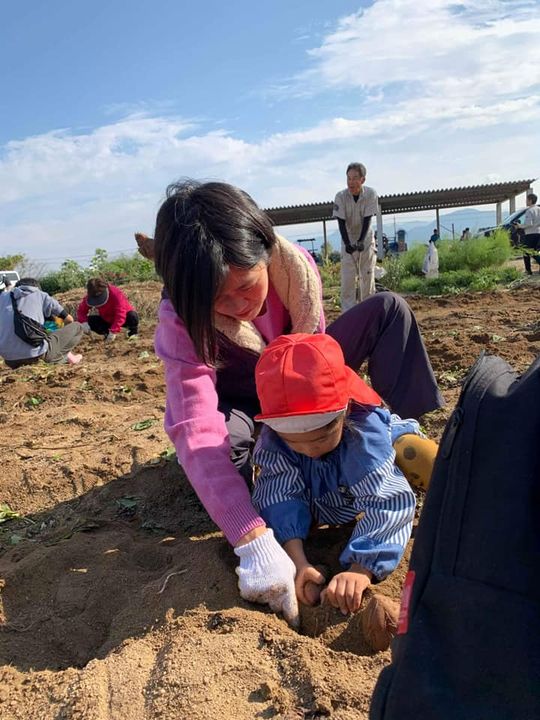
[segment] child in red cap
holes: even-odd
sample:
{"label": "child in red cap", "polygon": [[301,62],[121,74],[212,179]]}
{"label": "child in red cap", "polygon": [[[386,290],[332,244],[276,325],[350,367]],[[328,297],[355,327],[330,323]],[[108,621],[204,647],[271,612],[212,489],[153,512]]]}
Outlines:
{"label": "child in red cap", "polygon": [[[345,363],[341,347],[331,336],[324,334],[294,334],[276,338],[262,353],[256,368],[256,385],[262,411],[255,419],[264,424],[254,452],[254,461],[259,470],[253,493],[254,504],[296,566],[295,588],[299,601],[310,606],[324,598],[345,614],[359,610],[364,590],[374,581],[381,581],[397,567],[411,533],[416,498],[396,462],[395,441],[407,433],[422,437],[416,420],[403,420],[381,407],[381,398]],[[334,576],[323,591],[326,579],[306,558],[303,545],[313,523],[339,525],[355,520],[361,513],[349,541],[340,556],[344,571]]]}

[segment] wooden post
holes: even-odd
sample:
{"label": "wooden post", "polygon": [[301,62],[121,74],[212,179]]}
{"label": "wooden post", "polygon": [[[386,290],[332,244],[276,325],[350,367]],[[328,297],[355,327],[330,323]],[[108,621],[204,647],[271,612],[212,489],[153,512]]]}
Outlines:
{"label": "wooden post", "polygon": [[439,208],[436,208],[436,224],[437,232],[440,238],[440,223]]}
{"label": "wooden post", "polygon": [[329,252],[328,251],[328,244],[327,235],[326,220],[323,220],[323,259],[325,262],[328,261]]}
{"label": "wooden post", "polygon": [[377,212],[377,257],[379,260],[383,260],[384,256],[383,231],[383,227],[382,214],[380,205],[378,205]]}

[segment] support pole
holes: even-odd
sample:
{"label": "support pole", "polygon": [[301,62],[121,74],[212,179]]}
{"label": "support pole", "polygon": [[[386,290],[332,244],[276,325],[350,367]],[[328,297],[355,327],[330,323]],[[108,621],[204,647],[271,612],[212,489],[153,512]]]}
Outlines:
{"label": "support pole", "polygon": [[496,207],[496,225],[500,225],[502,221],[502,204],[501,202],[497,202]]}
{"label": "support pole", "polygon": [[436,224],[437,232],[440,238],[440,223],[439,208],[436,208]]}
{"label": "support pole", "polygon": [[323,220],[323,260],[327,263],[329,254],[328,250],[328,246],[327,233],[326,222],[327,221]]}
{"label": "support pole", "polygon": [[511,214],[515,212],[516,208],[516,200],[515,196],[513,196],[509,198],[509,214]]}
{"label": "support pole", "polygon": [[378,260],[383,260],[384,256],[383,231],[383,225],[382,214],[380,205],[378,205],[377,212],[377,256]]}

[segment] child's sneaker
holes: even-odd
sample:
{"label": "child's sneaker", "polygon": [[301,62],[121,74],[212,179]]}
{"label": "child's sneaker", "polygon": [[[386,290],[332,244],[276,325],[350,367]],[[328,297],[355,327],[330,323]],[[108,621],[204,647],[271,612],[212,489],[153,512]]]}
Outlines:
{"label": "child's sneaker", "polygon": [[67,360],[69,364],[75,365],[80,363],[82,359],[82,354],[75,354],[71,352],[68,352],[66,356]]}

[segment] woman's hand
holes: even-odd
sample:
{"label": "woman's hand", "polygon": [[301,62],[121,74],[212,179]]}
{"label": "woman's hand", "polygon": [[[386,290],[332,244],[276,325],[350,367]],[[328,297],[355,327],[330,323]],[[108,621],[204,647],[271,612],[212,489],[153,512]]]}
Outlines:
{"label": "woman's hand", "polygon": [[288,623],[293,627],[298,627],[299,623],[298,605],[296,596],[294,580],[295,576],[295,565],[281,546],[275,539],[272,529],[268,529],[251,541],[235,546],[234,553],[241,559],[236,571],[239,578],[238,583],[241,597],[249,601],[268,605],[275,612],[281,612]]}
{"label": "woman's hand", "polygon": [[138,246],[138,250],[141,255],[147,259],[152,260],[154,259],[154,239],[148,236],[143,233],[138,232],[134,234]]}
{"label": "woman's hand", "polygon": [[344,615],[356,612],[360,609],[363,594],[365,590],[371,583],[372,574],[359,565],[353,564],[350,570],[335,575],[329,583],[327,588],[321,593],[321,602],[327,602],[336,608],[339,608]]}

